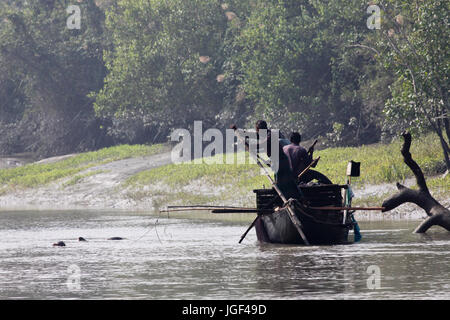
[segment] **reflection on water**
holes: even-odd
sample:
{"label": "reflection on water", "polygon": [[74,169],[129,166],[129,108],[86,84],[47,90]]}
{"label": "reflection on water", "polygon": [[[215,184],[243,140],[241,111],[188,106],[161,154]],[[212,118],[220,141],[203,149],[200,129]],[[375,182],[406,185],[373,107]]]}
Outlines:
{"label": "reflection on water", "polygon": [[[253,230],[241,245],[236,244],[247,225],[163,218],[130,212],[0,212],[0,299],[97,299],[108,298],[131,299],[422,299],[450,299],[450,233],[438,228],[430,230],[429,235],[416,235],[411,232],[419,222],[382,222],[362,223],[363,241],[355,245],[302,247],[258,244]],[[368,266],[379,266],[381,289],[368,289],[368,281],[372,275],[368,273]],[[105,239],[116,236],[125,237],[124,241],[109,241]],[[53,243],[62,240],[67,247],[52,247]],[[89,242],[77,242],[80,236],[86,238]]]}

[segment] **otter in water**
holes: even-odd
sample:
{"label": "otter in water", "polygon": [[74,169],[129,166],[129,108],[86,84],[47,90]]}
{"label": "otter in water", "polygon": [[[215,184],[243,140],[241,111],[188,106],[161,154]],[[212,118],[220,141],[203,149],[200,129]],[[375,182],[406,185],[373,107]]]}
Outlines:
{"label": "otter in water", "polygon": [[108,240],[124,240],[124,238],[118,237],[112,237],[110,238],[106,239]]}
{"label": "otter in water", "polygon": [[64,242],[63,241],[59,241],[59,242],[53,244],[53,246],[57,246],[61,247],[66,246]]}
{"label": "otter in water", "polygon": [[85,238],[81,237],[80,238],[79,236],[78,241],[87,241]]}

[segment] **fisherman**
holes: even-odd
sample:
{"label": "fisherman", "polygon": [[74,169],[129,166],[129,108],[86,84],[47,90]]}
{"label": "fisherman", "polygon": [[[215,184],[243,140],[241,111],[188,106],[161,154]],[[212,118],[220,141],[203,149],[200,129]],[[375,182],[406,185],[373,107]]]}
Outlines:
{"label": "fisherman", "polygon": [[[263,120],[258,120],[255,125],[257,142],[256,140],[256,149],[258,153],[265,151],[271,162],[265,164],[270,165],[275,174],[275,182],[286,198],[294,198],[299,199],[301,196],[301,192],[297,186],[290,167],[288,158],[283,151],[283,146],[288,145],[290,140],[285,139],[283,135],[279,132],[279,136],[277,146],[272,145],[272,131],[275,130],[268,129],[267,122]],[[278,157],[273,157],[274,147],[278,147]],[[230,126],[233,130],[237,130],[237,126],[235,125]],[[246,138],[246,147],[249,148],[248,140]],[[266,130],[266,134],[262,134],[262,130]],[[264,149],[260,148],[264,145]]]}
{"label": "fisherman", "polygon": [[[255,127],[258,141],[257,148],[258,152],[261,145],[266,144],[266,150],[265,150],[269,158],[270,156],[271,158],[271,142],[272,130],[268,130],[267,122],[263,120],[258,120],[256,123]],[[284,146],[288,144],[289,144],[289,140],[285,139],[283,134],[279,131],[279,140],[278,138],[279,145]],[[260,141],[260,130],[266,130],[267,134],[266,135],[266,141]]]}
{"label": "fisherman", "polygon": [[[289,163],[289,159],[283,151],[283,146],[288,145],[289,141],[279,132],[278,147],[278,164],[273,163],[275,159],[272,155],[275,146],[272,145],[272,130],[269,130],[266,121],[262,120],[258,120],[256,123],[256,130],[258,142],[257,147],[258,152],[260,152],[260,146],[266,144],[266,153],[269,158],[271,158],[271,166],[275,173],[275,182],[287,199],[291,198],[295,198],[299,199],[301,197],[301,193],[296,184],[296,180],[293,178],[293,174]],[[260,130],[267,130],[267,137],[265,141],[260,141]]]}
{"label": "fisherman", "polygon": [[[283,147],[283,153],[287,156],[289,163],[290,168],[296,182],[300,174],[313,162],[313,158],[314,146],[317,142],[317,141],[307,150],[300,145],[301,139],[300,133],[296,132],[292,132],[290,135],[290,144]],[[298,183],[305,184],[315,179],[322,184],[332,184],[331,180],[330,180],[320,172],[310,169],[299,178]],[[313,164],[312,167],[316,167]]]}
{"label": "fisherman", "polygon": [[283,147],[283,151],[286,155],[289,161],[289,165],[291,170],[296,178],[301,173],[311,164],[312,160],[312,154],[308,152],[305,148],[300,145],[301,137],[300,133],[296,132],[292,132],[290,135],[290,144]]}
{"label": "fisherman", "polygon": [[[281,133],[278,140],[277,146],[272,145],[272,130],[268,130],[267,124],[263,119],[256,122],[257,153],[262,152],[260,146],[265,144],[265,151],[269,158],[271,158],[270,165],[275,173],[275,177],[274,186],[276,186],[277,192],[280,192],[281,198],[286,200],[293,199],[304,199],[304,196],[296,183],[289,165],[289,161],[283,150],[283,146],[287,144]],[[258,238],[262,239],[266,239],[265,241],[269,242],[269,240],[262,217],[259,213],[258,216],[247,231],[247,232],[252,228],[253,224],[257,230]],[[267,133],[265,141],[261,139],[261,130],[266,130]],[[275,147],[278,147],[278,157],[271,157]],[[245,141],[246,148],[249,148],[248,141]],[[230,128],[237,130],[237,126],[234,125]],[[278,158],[278,164],[273,162]],[[265,164],[260,163],[261,167]],[[245,233],[241,240],[245,237]]]}

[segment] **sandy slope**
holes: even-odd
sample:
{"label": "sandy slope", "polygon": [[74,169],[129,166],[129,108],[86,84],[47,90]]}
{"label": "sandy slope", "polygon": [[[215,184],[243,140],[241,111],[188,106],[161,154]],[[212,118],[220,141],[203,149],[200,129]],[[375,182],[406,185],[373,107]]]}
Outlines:
{"label": "sandy slope", "polygon": [[78,174],[82,174],[94,171],[102,171],[97,174],[82,179],[79,183],[69,186],[63,186],[70,178],[55,182],[43,187],[37,188],[0,196],[0,206],[2,210],[15,209],[37,209],[41,210],[56,209],[109,209],[113,208],[118,209],[147,209],[149,204],[144,202],[136,203],[126,196],[126,190],[120,190],[116,187],[129,177],[141,171],[164,165],[171,163],[171,154],[169,152],[161,154],[121,160],[94,167]]}

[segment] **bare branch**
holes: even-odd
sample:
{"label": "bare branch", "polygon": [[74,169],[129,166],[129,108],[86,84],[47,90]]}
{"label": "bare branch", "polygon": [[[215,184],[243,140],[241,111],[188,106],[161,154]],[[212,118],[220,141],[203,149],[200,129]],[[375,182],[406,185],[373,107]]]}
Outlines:
{"label": "bare branch", "polygon": [[362,48],[370,50],[374,52],[375,54],[380,55],[380,52],[378,51],[374,48],[370,47],[366,45],[358,44],[353,44],[351,45],[346,45],[345,47],[353,48],[357,47],[355,48]]}
{"label": "bare branch", "polygon": [[404,142],[401,151],[405,163],[411,170],[414,173],[419,190],[412,190],[398,183],[397,182],[398,193],[385,200],[381,206],[385,208],[383,212],[389,211],[407,202],[415,204],[424,209],[429,217],[420,225],[415,230],[416,233],[425,233],[431,226],[438,225],[450,231],[450,210],[444,207],[432,197],[427,186],[425,178],[421,169],[418,164],[414,161],[410,152],[411,142],[411,134],[405,131],[402,135]]}
{"label": "bare branch", "polygon": [[409,132],[405,132],[401,134],[404,139],[404,143],[401,150],[405,164],[409,167],[414,174],[417,182],[417,184],[419,187],[421,192],[428,193],[429,195],[429,191],[422,171],[418,164],[412,159],[412,156],[410,152],[411,140],[411,135]]}

